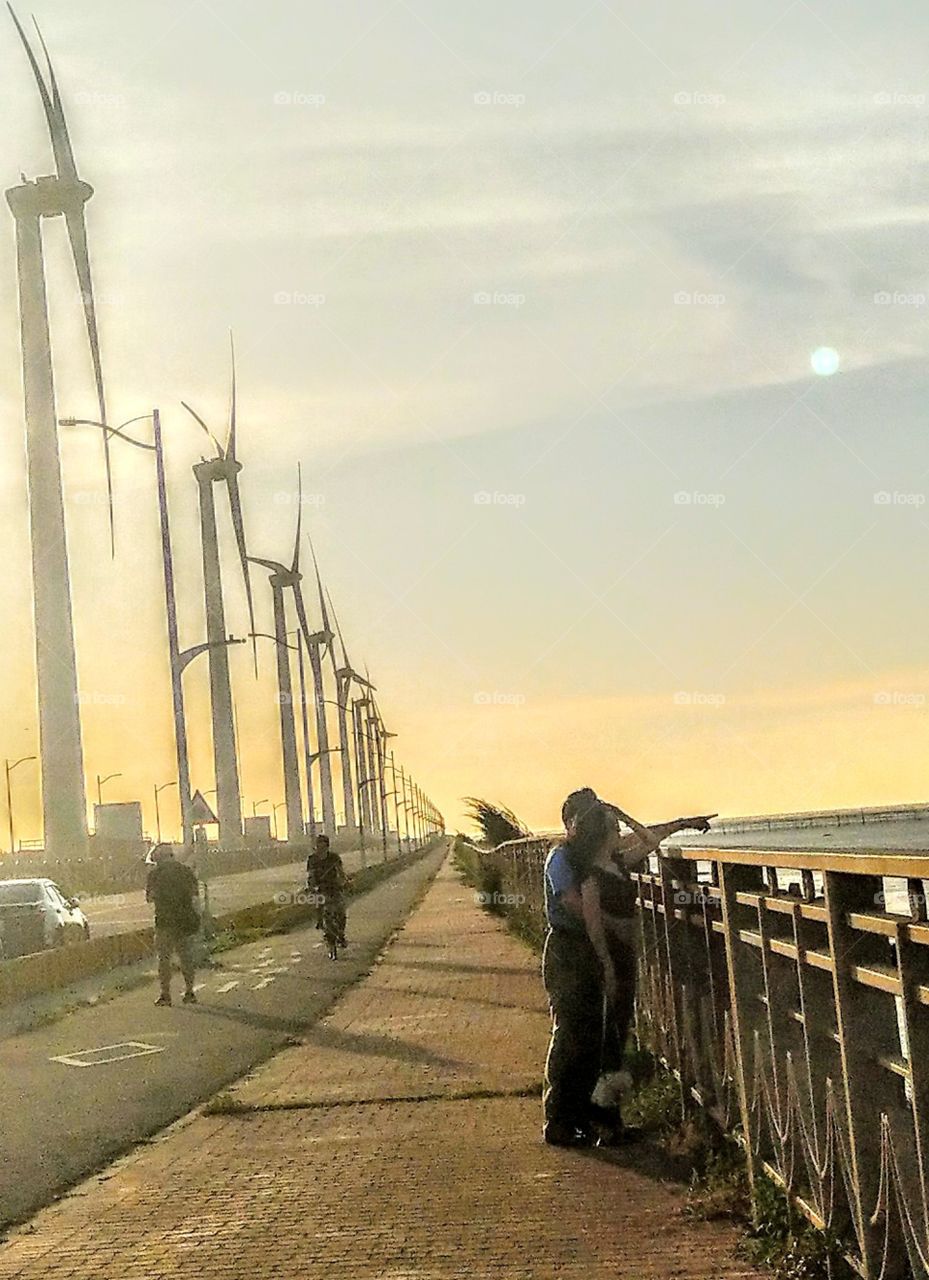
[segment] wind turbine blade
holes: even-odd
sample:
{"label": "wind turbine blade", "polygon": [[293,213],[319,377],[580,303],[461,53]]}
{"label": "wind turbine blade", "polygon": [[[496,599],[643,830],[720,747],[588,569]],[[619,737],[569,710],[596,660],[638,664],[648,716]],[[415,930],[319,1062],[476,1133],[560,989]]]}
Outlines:
{"label": "wind turbine blade", "polygon": [[[51,94],[49,105],[46,111],[57,170],[60,177],[77,178],[76,166],[56,77],[47,46],[36,19],[33,16],[33,22],[43,53],[46,63]],[[21,27],[20,32],[25,40]],[[43,99],[49,96],[45,93]]]}
{"label": "wind turbine blade", "polygon": [[291,570],[292,574],[299,574],[299,557],[302,521],[302,470],[299,461],[297,465],[298,473],[298,508],[294,547]]}
{"label": "wind turbine blade", "polygon": [[257,641],[254,636],[255,629],[254,606],[250,579],[249,560],[246,546],[244,524],[237,474],[230,474],[227,479],[227,487],[232,521],[244,579],[252,638],[253,656],[256,677],[258,673]]}
{"label": "wind turbine blade", "polygon": [[[66,222],[73,256],[81,292],[94,375],[100,423],[107,424],[105,397],[96,313],[83,207],[78,210],[66,212]],[[107,488],[111,550],[115,553],[113,489],[110,450],[110,431],[103,432],[104,456]]]}
{"label": "wind turbine blade", "polygon": [[314,637],[310,631],[306,609],[301,587],[299,582],[295,582],[292,588],[295,606],[301,631],[308,651],[314,641]]}
{"label": "wind turbine blade", "polygon": [[331,595],[327,590],[326,594],[328,599],[337,634],[342,652],[342,668],[351,672],[351,667],[348,658],[344,639],[340,624]]}
{"label": "wind turbine blade", "polygon": [[16,27],[34,75],[40,94],[55,157],[57,171],[62,174],[61,160],[65,161],[64,173],[74,174],[73,153],[70,157],[70,171],[67,167],[70,145],[65,127],[64,134],[67,150],[60,157],[61,130],[59,124],[60,113],[54,104],[44,77],[29,41],[12,5],[8,0],[7,6]]}
{"label": "wind turbine blade", "polygon": [[233,334],[230,329],[231,390],[230,397],[230,409],[229,430],[225,456],[234,460],[236,456],[236,370],[234,340]]}
{"label": "wind turbine blade", "polygon": [[[47,46],[37,22],[33,20],[46,65],[48,84],[26,34],[12,6],[9,2],[8,6],[30,63],[40,94],[49,132],[58,176],[62,179],[78,182],[77,170],[57,81]],[[107,416],[95,305],[83,207],[83,203],[77,208],[71,207],[65,211],[65,218],[81,294],[93,367],[98,406],[98,420],[106,426]],[[111,552],[115,553],[113,489],[110,450],[110,431],[104,430],[103,437]]]}
{"label": "wind turbine blade", "polygon": [[329,654],[335,654],[332,645],[333,633],[330,623],[325,594],[323,589],[319,567],[312,539],[307,535],[313,560],[315,574],[322,621],[323,631],[326,636],[326,649]]}
{"label": "wind turbine blade", "polygon": [[279,562],[272,560],[253,556],[249,556],[248,559],[250,563],[256,564],[266,568],[271,572],[282,575],[287,575],[288,571],[286,567]]}
{"label": "wind turbine blade", "polygon": [[210,439],[216,448],[218,459],[222,460],[225,456],[222,447],[217,439],[201,417],[190,405],[183,401],[181,401],[182,406],[195,420]]}

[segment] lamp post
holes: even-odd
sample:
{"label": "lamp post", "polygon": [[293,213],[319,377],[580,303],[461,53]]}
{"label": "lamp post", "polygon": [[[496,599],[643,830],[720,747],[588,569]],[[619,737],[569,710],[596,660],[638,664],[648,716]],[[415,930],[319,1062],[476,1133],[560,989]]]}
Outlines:
{"label": "lamp post", "polygon": [[178,785],[177,781],[171,781],[164,784],[154,786],[154,798],[156,822],[156,838],[158,843],[161,843],[161,826],[159,800],[159,795],[161,791]]}
{"label": "lamp post", "polygon": [[276,842],[279,838],[278,833],[278,826],[277,813],[279,809],[287,807],[287,802],[285,801],[274,804],[272,808],[273,824],[274,838]]}
{"label": "lamp post", "polygon": [[123,776],[118,772],[101,777],[98,773],[96,776],[97,792],[98,806],[102,806],[102,788],[105,783],[111,780]]}
{"label": "lamp post", "polygon": [[399,857],[401,850],[401,842],[399,808],[397,780],[397,771],[394,759],[394,752],[391,750],[389,754],[389,759],[385,767],[390,769],[393,784],[393,788],[390,793],[386,793],[385,799],[389,798],[393,798],[394,806],[394,815],[397,843],[397,852]]}
{"label": "lamp post", "polygon": [[[144,451],[153,452],[155,456],[167,628],[172,691],[172,701],[183,843],[189,850],[193,843],[193,826],[191,816],[191,792],[187,735],[182,676],[187,665],[198,655],[219,646],[225,647],[245,641],[231,638],[197,645],[182,651],[179,646],[179,638],[172,545],[171,541],[160,412],[156,408],[152,413],[133,418],[118,428],[108,427],[97,420],[68,418],[60,420],[62,426],[90,426],[103,431],[106,438],[113,436]],[[138,421],[147,421],[150,417],[153,424],[153,444],[124,435],[124,428]]]}
{"label": "lamp post", "polygon": [[10,850],[11,856],[15,854],[14,822],[12,801],[11,780],[10,776],[15,768],[26,762],[36,760],[36,755],[19,758],[11,764],[9,760],[5,760],[6,789],[9,825]]}

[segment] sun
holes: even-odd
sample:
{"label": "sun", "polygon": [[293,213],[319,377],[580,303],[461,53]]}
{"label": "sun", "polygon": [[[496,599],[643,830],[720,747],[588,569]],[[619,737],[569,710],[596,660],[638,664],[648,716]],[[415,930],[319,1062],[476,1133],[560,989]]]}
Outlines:
{"label": "sun", "polygon": [[826,377],[831,376],[837,372],[840,364],[840,358],[838,352],[830,347],[819,347],[810,355],[810,365],[815,374]]}

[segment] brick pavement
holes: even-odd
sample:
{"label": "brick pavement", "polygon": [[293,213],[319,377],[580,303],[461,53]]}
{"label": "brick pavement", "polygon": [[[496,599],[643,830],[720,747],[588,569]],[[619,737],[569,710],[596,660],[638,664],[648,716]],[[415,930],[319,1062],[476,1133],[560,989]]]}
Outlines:
{"label": "brick pavement", "polygon": [[735,1257],[736,1232],[724,1223],[693,1223],[682,1217],[683,1188],[661,1181],[649,1153],[630,1149],[615,1157],[548,1149],[539,1140],[539,1100],[534,1096],[547,1037],[547,1019],[535,958],[478,907],[447,864],[425,898],[368,976],[348,992],[319,1026],[233,1090],[236,1113],[193,1117],[42,1212],[0,1249],[0,1280],[171,1278],[245,1280],[326,1276],[358,1280],[444,1280],[503,1276],[534,1280],[581,1276],[599,1280],[749,1280],[758,1274]]}

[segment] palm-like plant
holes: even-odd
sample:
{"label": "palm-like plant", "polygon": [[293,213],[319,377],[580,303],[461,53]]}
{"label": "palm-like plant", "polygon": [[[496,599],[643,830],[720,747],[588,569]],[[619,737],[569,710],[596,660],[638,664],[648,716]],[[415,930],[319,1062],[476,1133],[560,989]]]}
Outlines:
{"label": "palm-like plant", "polygon": [[508,841],[526,838],[531,833],[512,811],[502,806],[474,797],[468,797],[464,799],[470,817],[480,830],[483,841],[493,848]]}

